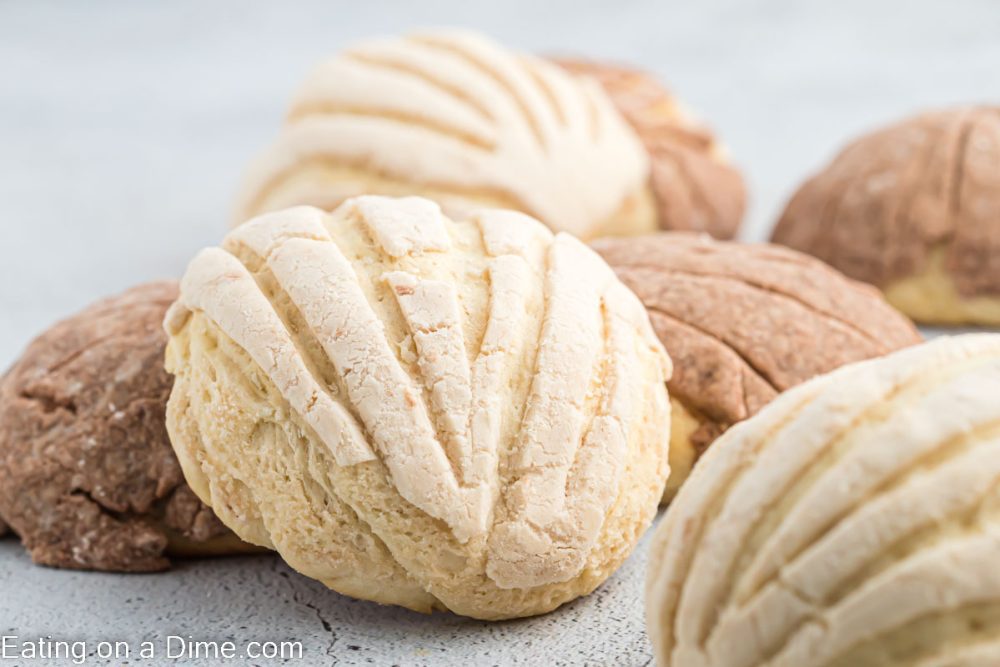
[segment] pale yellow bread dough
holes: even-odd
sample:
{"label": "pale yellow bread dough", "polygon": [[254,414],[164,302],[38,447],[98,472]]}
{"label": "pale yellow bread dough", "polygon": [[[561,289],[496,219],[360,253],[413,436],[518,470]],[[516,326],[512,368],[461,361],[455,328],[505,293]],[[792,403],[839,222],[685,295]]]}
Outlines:
{"label": "pale yellow bread dough", "polygon": [[937,248],[931,254],[925,269],[917,274],[890,283],[884,290],[886,298],[891,304],[914,320],[925,324],[952,325],[973,324],[987,326],[1000,326],[1000,297],[980,296],[964,296],[959,293],[950,274],[944,268],[944,248]]}
{"label": "pale yellow bread dough", "polygon": [[688,667],[888,667],[944,665],[995,665],[1000,657],[1000,567],[1000,392],[1000,334],[977,334],[937,340],[880,358],[850,365],[786,391],[755,416],[730,428],[703,456],[669,508],[654,538],[647,580],[647,624],[658,665]]}
{"label": "pale yellow bread dough", "polygon": [[[264,212],[278,210],[304,203],[327,210],[332,210],[349,198],[371,194],[398,197],[416,195],[435,200],[450,217],[461,218],[481,208],[499,208],[517,210],[524,208],[515,198],[498,191],[483,189],[469,189],[460,191],[442,184],[415,184],[366,169],[339,164],[332,160],[315,160],[299,163],[281,182],[281,186],[267,190],[255,204],[253,210]],[[602,219],[591,221],[588,229],[580,233],[585,240],[607,236],[639,235],[655,231],[658,227],[654,198],[650,189],[646,188],[627,196],[613,214]],[[239,213],[234,224],[247,220],[247,214]]]}
{"label": "pale yellow bread dough", "polygon": [[519,212],[488,210],[455,223],[427,199],[366,196],[349,200],[331,215],[307,206],[269,214],[234,229],[219,248],[205,249],[192,261],[181,285],[181,297],[167,316],[167,368],[177,376],[167,411],[170,436],[191,487],[243,540],[276,549],[292,567],[344,594],[422,611],[445,609],[486,620],[541,614],[594,589],[626,558],[653,517],[668,474],[669,402],[664,384],[671,367],[640,303],[596,254],[568,234],[556,234]]}
{"label": "pale yellow bread dough", "polygon": [[702,424],[701,420],[675,396],[671,396],[671,425],[669,459],[670,472],[661,502],[667,504],[677,493],[684,481],[689,476],[697,458],[696,449],[692,442],[692,437]]}
{"label": "pale yellow bread dough", "polygon": [[512,51],[477,33],[461,30],[434,30],[406,36],[362,41],[316,67],[295,97],[289,116],[276,141],[250,165],[242,184],[233,221],[235,225],[263,212],[304,204],[331,210],[348,198],[365,194],[425,196],[439,202],[452,217],[464,217],[470,209],[485,206],[514,209],[531,214],[552,228],[586,239],[608,234],[634,234],[656,230],[659,218],[650,184],[650,158],[642,142],[596,79],[574,75],[546,59]]}

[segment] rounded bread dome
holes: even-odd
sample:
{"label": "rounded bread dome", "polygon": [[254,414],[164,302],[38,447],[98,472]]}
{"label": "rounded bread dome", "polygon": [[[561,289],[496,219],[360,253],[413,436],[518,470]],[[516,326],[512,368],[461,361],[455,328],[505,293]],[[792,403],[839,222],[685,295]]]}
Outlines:
{"label": "rounded bread dome", "polygon": [[647,580],[647,624],[659,665],[747,667],[833,667],[963,665],[1000,665],[1000,571],[996,566],[1000,538],[1000,335],[980,334],[938,340],[842,368],[785,392],[752,418],[733,427],[707,452],[668,510],[654,537]]}
{"label": "rounded bread dome", "polygon": [[669,404],[664,384],[670,365],[641,304],[598,256],[569,234],[556,234],[519,212],[487,210],[453,222],[429,199],[366,196],[350,200],[330,214],[304,206],[262,216],[230,232],[221,247],[204,250],[192,261],[181,284],[181,297],[168,315],[167,367],[177,376],[167,412],[172,440],[192,489],[243,539],[276,549],[291,566],[345,594],[425,611],[441,608],[489,620],[542,613],[596,588],[623,561],[652,519],[668,470]]}
{"label": "rounded bread dome", "polygon": [[920,323],[1000,325],[1000,107],[967,107],[922,113],[860,137],[848,145],[825,168],[801,185],[789,202],[774,231],[773,240],[819,257],[848,275],[880,287],[893,305]]}
{"label": "rounded bread dome", "polygon": [[23,354],[0,379],[0,514],[21,540],[34,562],[51,567],[120,572],[148,572],[168,569],[171,556],[223,555],[253,550],[226,529],[188,487],[169,443],[164,414],[172,380],[162,366],[166,338],[161,325],[165,313],[179,292],[175,281],[145,283],[97,302],[48,328],[27,346]]}
{"label": "rounded bread dome", "polygon": [[316,67],[294,99],[289,117],[276,142],[252,164],[243,182],[234,222],[238,224],[259,213],[305,203],[330,210],[349,197],[366,194],[426,196],[442,204],[449,213],[460,215],[486,205],[529,213],[557,231],[568,231],[582,238],[656,228],[656,213],[647,185],[650,171],[649,158],[638,136],[623,118],[597,81],[575,76],[545,59],[512,51],[474,32],[440,29],[399,38],[374,39],[357,44]]}
{"label": "rounded bread dome", "polygon": [[673,408],[670,459],[671,473],[663,501],[670,501],[700,455],[730,426],[753,415],[784,390],[848,363],[879,356],[923,340],[910,321],[892,308],[875,288],[849,279],[813,257],[780,246],[716,241],[706,236],[674,231],[635,237],[598,239],[591,244],[646,306],[654,329],[670,355],[675,369],[668,385]]}

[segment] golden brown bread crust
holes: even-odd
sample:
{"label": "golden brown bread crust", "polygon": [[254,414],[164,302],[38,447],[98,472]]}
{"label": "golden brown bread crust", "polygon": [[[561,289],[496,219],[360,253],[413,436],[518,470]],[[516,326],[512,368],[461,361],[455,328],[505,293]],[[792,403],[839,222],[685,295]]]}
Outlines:
{"label": "golden brown bread crust", "polygon": [[162,369],[166,338],[161,325],[164,312],[177,295],[176,282],[149,283],[97,303],[52,327],[32,342],[0,382],[0,513],[22,540],[36,563],[57,567],[134,572],[163,570],[170,565],[165,553],[197,554],[236,550],[242,546],[185,484],[167,437],[164,410],[173,379]]}
{"label": "golden brown bread crust", "polygon": [[651,156],[651,188],[656,198],[660,227],[667,230],[700,231],[721,239],[730,239],[736,235],[745,209],[746,191],[741,173],[726,159],[722,146],[712,132],[691,117],[668,91],[650,75],[631,68],[572,59],[554,59],[559,65],[576,74],[590,76],[599,81],[623,116],[636,131]]}
{"label": "golden brown bread crust", "polygon": [[927,270],[935,251],[943,251],[943,267],[961,297],[1000,296],[1000,108],[983,106],[927,112],[860,137],[848,145],[823,170],[805,182],[791,198],[774,231],[772,240],[815,255],[851,276],[883,288]]}
{"label": "golden brown bread crust", "polygon": [[703,235],[665,232],[647,236],[598,240],[592,244],[647,307],[653,326],[674,362],[674,374],[668,385],[669,392],[700,422],[690,439],[696,457],[731,425],[753,415],[781,391],[847,363],[875,357],[922,340],[910,321],[891,308],[872,287],[850,280],[814,258],[777,246],[716,242]]}

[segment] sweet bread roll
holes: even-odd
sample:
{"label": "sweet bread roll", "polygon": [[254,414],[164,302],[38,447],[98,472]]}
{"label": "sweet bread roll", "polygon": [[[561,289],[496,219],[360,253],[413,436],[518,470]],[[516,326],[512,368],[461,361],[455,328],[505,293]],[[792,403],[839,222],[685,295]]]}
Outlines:
{"label": "sweet bread roll", "polygon": [[581,238],[637,233],[663,226],[702,230],[731,237],[743,210],[743,183],[710,136],[682,113],[667,92],[645,76],[616,68],[578,64],[566,67],[598,77],[576,75],[549,60],[511,51],[474,32],[444,30],[359,43],[317,67],[298,92],[277,141],[249,167],[238,198],[234,224],[261,213],[303,203],[330,210],[349,197],[365,194],[426,196],[459,217],[484,205],[527,212],[557,231],[568,231]]}
{"label": "sweet bread roll", "polygon": [[167,569],[170,555],[216,555],[251,550],[221,524],[187,487],[166,435],[165,408],[172,381],[162,366],[166,338],[161,325],[165,312],[178,293],[175,282],[148,283],[96,303],[39,335],[0,381],[0,515],[20,537],[35,563],[62,568],[139,572]]}
{"label": "sweet bread roll", "polygon": [[922,340],[910,321],[891,308],[874,288],[851,280],[807,255],[774,245],[747,245],[716,241],[694,234],[663,232],[655,235],[594,241],[593,246],[649,309],[650,321],[674,362],[674,373],[668,384],[673,407],[670,458],[671,473],[663,500],[670,501],[698,458],[730,425],[750,417],[784,390],[844,364],[882,355]]}
{"label": "sweet bread roll", "polygon": [[429,199],[365,196],[349,200],[330,215],[305,206],[261,216],[229,233],[221,248],[204,249],[190,264],[168,319],[167,367],[176,377],[167,413],[171,438],[191,487],[240,537],[277,550],[292,567],[346,595],[423,611],[442,609],[489,620],[543,613],[591,591],[618,567],[652,519],[668,472],[669,403],[664,382],[670,365],[639,301],[596,254],[569,234],[552,235],[543,225],[517,212],[490,210],[453,222]]}
{"label": "sweet bread roll", "polygon": [[789,390],[750,419],[728,430],[704,457],[667,512],[654,537],[647,580],[647,624],[661,667],[870,667],[1000,664],[1000,435],[1000,335],[979,334],[940,340],[846,367]]}
{"label": "sweet bread roll", "polygon": [[924,113],[859,138],[842,151],[826,168],[803,184],[790,201],[775,230],[773,240],[817,256],[851,276],[881,287],[892,304],[919,322],[931,324],[975,324],[1000,325],[1000,107],[971,107]]}
{"label": "sweet bread roll", "polygon": [[616,107],[637,133],[650,156],[649,184],[654,195],[659,229],[704,232],[718,239],[731,239],[737,234],[746,205],[746,190],[742,175],[729,159],[728,152],[716,136],[653,77],[639,70],[589,61],[556,59],[557,64],[577,75],[591,77],[599,81]]}

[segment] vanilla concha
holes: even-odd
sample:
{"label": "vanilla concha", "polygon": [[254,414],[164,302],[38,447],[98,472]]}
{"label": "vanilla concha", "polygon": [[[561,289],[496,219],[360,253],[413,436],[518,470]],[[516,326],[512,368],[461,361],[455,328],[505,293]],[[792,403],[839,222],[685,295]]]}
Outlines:
{"label": "vanilla concha", "polygon": [[684,667],[822,667],[1000,665],[1000,440],[1000,335],[980,334],[941,339],[843,368],[789,390],[752,417],[728,430],[701,460],[667,512],[654,537],[647,582],[647,622],[658,665]]}
{"label": "vanilla concha", "polygon": [[487,620],[540,614],[593,590],[621,564],[652,519],[668,473],[669,402],[664,384],[671,367],[640,302],[593,251],[567,233],[555,234],[524,214],[490,209],[453,222],[429,199],[365,196],[349,200],[331,214],[305,206],[264,215],[232,231],[220,247],[205,249],[193,259],[181,284],[181,296],[167,316],[167,369],[177,376],[168,406],[168,429],[190,486],[242,539],[277,550],[292,567],[344,594],[422,611],[442,609]]}
{"label": "vanilla concha", "polygon": [[581,238],[652,231],[662,225],[733,235],[743,213],[743,178],[730,164],[713,136],[680,111],[667,92],[648,82],[639,94],[633,77],[623,84],[621,73],[606,86],[588,73],[608,70],[592,66],[581,76],[552,61],[513,51],[473,31],[453,30],[426,31],[402,37],[372,39],[355,44],[315,68],[295,96],[286,122],[275,142],[251,164],[240,189],[233,221],[235,225],[263,212],[304,204],[331,210],[350,197],[364,194],[425,196],[439,202],[450,215],[459,217],[484,206],[517,210],[532,215],[556,231],[568,231]]}

